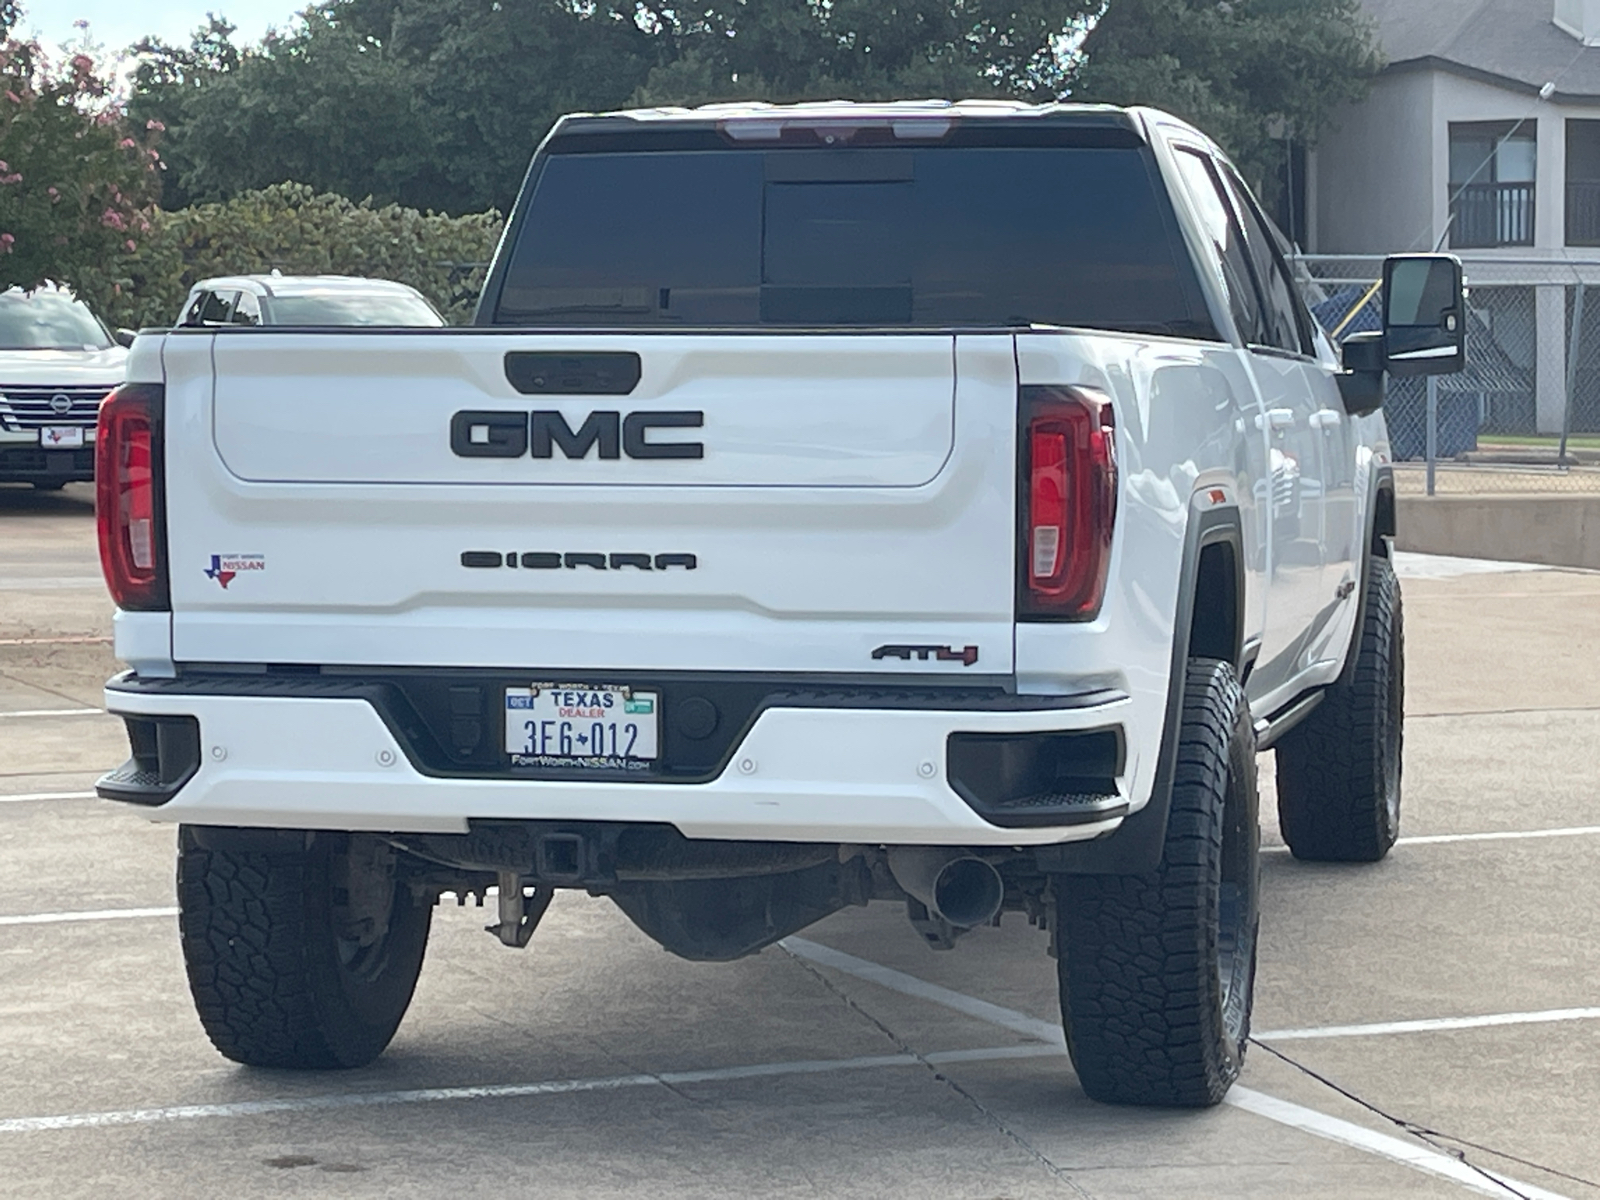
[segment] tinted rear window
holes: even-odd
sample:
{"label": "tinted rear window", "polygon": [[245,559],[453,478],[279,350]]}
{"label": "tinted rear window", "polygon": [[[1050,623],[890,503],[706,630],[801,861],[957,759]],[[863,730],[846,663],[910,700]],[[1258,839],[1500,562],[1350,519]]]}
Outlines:
{"label": "tinted rear window", "polygon": [[305,326],[345,326],[436,327],[445,324],[438,313],[419,297],[390,293],[357,294],[341,293],[312,293],[292,296],[277,295],[270,298],[270,323],[276,325]]}
{"label": "tinted rear window", "polygon": [[1211,327],[1164,195],[1142,148],[1056,147],[936,147],[884,150],[681,150],[551,155],[540,168],[499,297],[495,323],[524,325],[659,326],[901,325],[955,327],[1049,324],[1211,336]]}

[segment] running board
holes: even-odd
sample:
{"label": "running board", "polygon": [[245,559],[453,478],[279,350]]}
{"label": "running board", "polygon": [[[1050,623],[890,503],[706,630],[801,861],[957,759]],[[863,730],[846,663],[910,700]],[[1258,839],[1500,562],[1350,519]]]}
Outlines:
{"label": "running board", "polygon": [[1254,724],[1258,751],[1268,750],[1287,733],[1307,717],[1323,700],[1324,690],[1318,689],[1300,697],[1268,718],[1257,720]]}

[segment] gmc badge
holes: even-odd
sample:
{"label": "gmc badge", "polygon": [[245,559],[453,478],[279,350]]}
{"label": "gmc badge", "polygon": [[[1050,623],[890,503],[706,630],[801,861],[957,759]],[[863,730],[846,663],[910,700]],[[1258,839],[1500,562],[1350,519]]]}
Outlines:
{"label": "gmc badge", "polygon": [[456,412],[451,418],[450,441],[452,452],[461,457],[518,458],[530,453],[534,459],[552,459],[557,447],[567,459],[585,459],[594,448],[599,459],[703,459],[704,444],[697,441],[651,441],[648,437],[650,430],[703,427],[703,412],[686,410],[634,411],[625,415],[615,410],[592,410],[575,431],[560,411],[469,410]]}

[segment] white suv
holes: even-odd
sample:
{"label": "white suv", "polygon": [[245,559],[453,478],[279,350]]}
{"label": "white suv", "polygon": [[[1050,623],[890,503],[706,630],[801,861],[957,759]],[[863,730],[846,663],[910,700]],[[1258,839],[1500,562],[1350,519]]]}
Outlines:
{"label": "white suv", "polygon": [[389,280],[335,275],[289,276],[273,273],[210,278],[195,283],[186,299],[178,323],[185,327],[214,327],[228,325],[434,327],[444,326],[445,320],[422,294],[410,286]]}
{"label": "white suv", "polygon": [[63,289],[46,286],[30,291],[14,288],[0,294],[0,482],[28,482],[40,490],[58,490],[68,482],[93,480],[95,427],[100,403],[124,378],[127,350],[133,335],[121,330],[115,337],[82,302]]}

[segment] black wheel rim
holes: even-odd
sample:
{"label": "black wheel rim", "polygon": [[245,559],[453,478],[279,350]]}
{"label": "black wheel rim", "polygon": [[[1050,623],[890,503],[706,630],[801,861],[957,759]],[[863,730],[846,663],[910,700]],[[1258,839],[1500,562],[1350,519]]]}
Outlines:
{"label": "black wheel rim", "polygon": [[369,983],[379,978],[387,967],[393,931],[392,918],[390,927],[372,943],[364,944],[358,940],[341,937],[335,937],[335,950],[341,970],[347,977],[365,983]]}
{"label": "black wheel rim", "polygon": [[383,975],[388,966],[399,926],[405,915],[403,907],[409,898],[405,888],[396,880],[385,888],[370,890],[334,885],[330,927],[335,957],[341,974],[352,983],[370,984]]}

